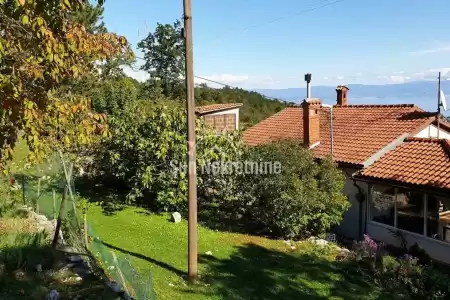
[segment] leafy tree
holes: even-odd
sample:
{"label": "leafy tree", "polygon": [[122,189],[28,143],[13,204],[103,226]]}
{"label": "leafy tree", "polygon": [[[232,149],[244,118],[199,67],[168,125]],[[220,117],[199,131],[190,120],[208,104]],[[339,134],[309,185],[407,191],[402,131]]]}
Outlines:
{"label": "leafy tree", "polygon": [[229,88],[215,89],[202,86],[195,89],[195,96],[197,105],[204,105],[216,103],[230,103],[239,102],[244,104],[240,110],[240,117],[241,125],[243,128],[257,123],[281,110],[286,107],[287,103],[280,101],[268,99],[258,93],[235,88]]}
{"label": "leafy tree", "polygon": [[87,32],[92,34],[99,33],[106,33],[107,30],[103,21],[103,17],[104,9],[101,2],[95,5],[90,2],[86,2],[79,10],[75,11],[71,14],[71,22],[77,24],[83,25]]}
{"label": "leafy tree", "polygon": [[128,77],[123,77],[119,78],[113,78],[104,80],[99,83],[95,89],[91,90],[88,94],[92,102],[92,106],[95,111],[101,113],[105,113],[109,115],[116,115],[127,109],[128,106],[132,105],[137,99],[138,95],[138,91],[132,79]]}
{"label": "leafy tree", "polygon": [[[74,144],[89,144],[94,134],[103,132],[107,127],[101,125],[105,116],[90,113],[88,100],[82,97],[70,97],[60,99],[55,92],[66,79],[78,77],[92,70],[92,62],[104,60],[127,51],[127,42],[125,38],[109,33],[89,33],[83,26],[71,22],[71,15],[83,7],[87,1],[77,0],[0,0],[0,99],[2,106],[0,113],[0,133],[1,163],[12,156],[15,143],[19,132],[22,132],[31,150],[30,159],[41,159],[49,147],[61,141],[63,146],[70,146]],[[44,139],[51,139],[53,143],[46,143]]]}
{"label": "leafy tree", "polygon": [[[109,139],[103,146],[99,154],[99,161],[98,166],[107,167],[103,171],[106,176],[111,175],[127,184],[130,190],[129,199],[133,200],[144,199],[146,204],[151,205],[159,210],[185,210],[187,202],[187,186],[188,166],[185,165],[187,153],[186,142],[187,138],[186,117],[185,109],[181,106],[162,101],[157,104],[151,104],[147,101],[128,110],[119,117],[111,117],[110,122],[113,138]],[[239,132],[218,136],[197,119],[197,163],[200,170],[208,162],[223,161],[234,161],[239,154],[241,142]],[[233,178],[225,175],[198,172],[199,198],[203,192],[210,189],[215,190],[219,193],[226,193],[228,184],[233,184]]]}
{"label": "leafy tree", "polygon": [[311,152],[297,143],[288,141],[268,144],[250,148],[246,152],[244,159],[249,162],[279,162],[282,171],[278,172],[273,166],[271,173],[268,166],[249,169],[240,179],[238,189],[245,192],[242,196],[239,205],[247,219],[259,225],[260,230],[276,236],[291,238],[309,234],[319,234],[324,233],[342,220],[343,214],[350,205],[349,201],[343,193],[345,178],[341,172],[332,161],[326,160],[319,162],[315,162]]}
{"label": "leafy tree", "polygon": [[163,24],[157,23],[155,32],[151,33],[137,45],[144,53],[145,64],[140,69],[147,71],[150,75],[149,85],[154,85],[156,81],[160,81],[163,91],[166,96],[180,96],[183,89],[182,80],[185,61],[184,55],[185,49],[182,33],[181,21],[177,20],[172,24]]}

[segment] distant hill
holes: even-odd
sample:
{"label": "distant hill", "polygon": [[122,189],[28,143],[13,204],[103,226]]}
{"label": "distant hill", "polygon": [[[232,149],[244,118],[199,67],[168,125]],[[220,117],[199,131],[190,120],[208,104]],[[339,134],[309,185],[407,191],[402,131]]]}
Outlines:
{"label": "distant hill", "polygon": [[[349,94],[349,104],[401,104],[406,103],[411,104],[415,104],[428,111],[435,111],[437,104],[437,83],[433,81],[420,81],[401,84],[377,85],[349,84],[350,91]],[[306,92],[306,88],[290,88],[286,89],[256,89],[255,91],[264,95],[277,98],[288,101],[299,102],[305,98]],[[311,93],[313,97],[318,97],[325,103],[334,104],[336,100],[336,96],[335,87],[331,86],[314,86],[313,84]],[[441,83],[442,89],[446,95],[448,102],[450,102],[450,81],[446,80]]]}
{"label": "distant hill", "polygon": [[243,128],[257,123],[283,109],[288,104],[285,102],[267,98],[257,92],[253,92],[235,88],[230,88],[226,87],[219,89],[204,87],[197,87],[195,90],[195,97],[197,105],[204,105],[216,103],[243,103],[243,106],[240,110],[240,120]]}

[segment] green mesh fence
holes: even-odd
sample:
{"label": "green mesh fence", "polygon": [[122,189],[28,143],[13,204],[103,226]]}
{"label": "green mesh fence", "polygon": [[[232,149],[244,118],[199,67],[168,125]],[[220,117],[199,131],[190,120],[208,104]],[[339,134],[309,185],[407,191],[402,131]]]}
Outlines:
{"label": "green mesh fence", "polygon": [[[89,243],[86,250],[83,216],[83,210],[78,200],[75,187],[71,180],[71,193],[67,193],[63,210],[60,209],[65,186],[67,181],[61,159],[56,154],[45,163],[23,174],[15,174],[16,184],[21,186],[23,205],[30,207],[36,212],[45,216],[49,219],[56,219],[61,211],[63,217],[62,228],[64,240],[68,245],[78,253],[89,254],[91,258],[88,263],[100,274],[117,283],[130,296],[134,299],[151,300],[156,299],[153,286],[151,274],[138,273],[131,263],[129,257],[115,251],[107,246],[88,224],[87,229]],[[66,172],[70,174],[67,163],[66,162]]]}

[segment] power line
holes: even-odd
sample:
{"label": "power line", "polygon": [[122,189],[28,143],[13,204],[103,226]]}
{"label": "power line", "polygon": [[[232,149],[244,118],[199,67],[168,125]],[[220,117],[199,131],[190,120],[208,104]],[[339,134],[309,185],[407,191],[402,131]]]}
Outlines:
{"label": "power line", "polygon": [[[256,92],[254,91],[253,91],[241,88],[242,87],[235,86],[214,80],[199,76],[194,76],[195,78],[209,82],[220,85],[224,87],[227,87],[235,89],[240,89],[249,92]],[[269,96],[259,93],[259,94],[268,99],[283,102],[289,102],[278,98],[277,98]],[[132,70],[137,71],[143,71],[138,68],[131,66],[129,66]],[[201,87],[201,83],[196,83],[194,84],[198,87]]]}
{"label": "power line", "polygon": [[[247,31],[251,29],[263,26],[269,24],[284,20],[292,17],[302,15],[334,4],[345,1],[346,0],[336,0],[332,2],[327,2],[331,0],[321,0],[323,1],[318,1],[317,4],[324,3],[326,4],[324,4],[316,7],[312,7],[308,9],[304,10],[297,11],[291,14],[280,17],[270,20],[266,22],[255,24],[238,31],[237,33],[239,33]],[[222,36],[217,36],[212,38],[208,41],[212,41],[217,39],[221,37]],[[229,29],[232,30],[237,30],[235,29]]]}

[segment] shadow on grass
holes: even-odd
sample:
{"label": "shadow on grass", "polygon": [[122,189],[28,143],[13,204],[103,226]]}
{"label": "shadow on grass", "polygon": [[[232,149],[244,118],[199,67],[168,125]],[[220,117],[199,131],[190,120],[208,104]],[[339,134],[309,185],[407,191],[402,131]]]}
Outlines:
{"label": "shadow on grass", "polygon": [[126,192],[122,191],[119,187],[109,187],[115,185],[111,184],[107,186],[100,180],[84,178],[79,178],[75,183],[76,191],[81,197],[85,198],[90,202],[100,204],[102,208],[104,215],[111,216],[115,214],[115,213],[124,209],[126,201]]}
{"label": "shadow on grass", "polygon": [[[0,299],[33,299],[40,300],[45,299],[51,290],[56,290],[62,299],[72,299],[79,295],[81,298],[89,296],[89,299],[117,299],[117,294],[109,290],[97,276],[93,275],[88,275],[84,277],[82,281],[76,280],[73,272],[66,268],[66,256],[59,252],[55,252],[50,246],[44,245],[19,245],[26,240],[23,235],[10,240],[16,242],[17,246],[0,245]],[[36,267],[38,265],[42,266],[42,271],[38,271]],[[1,235],[0,238],[5,238],[5,235]]]}
{"label": "shadow on grass", "polygon": [[312,254],[301,254],[287,253],[269,249],[253,244],[249,244],[235,248],[237,249],[228,259],[218,259],[212,256],[202,255],[199,259],[200,263],[206,268],[206,276],[202,279],[212,286],[215,295],[219,295],[224,299],[284,299],[328,299],[334,297],[342,299],[376,299],[376,288],[364,280],[354,266],[348,263],[340,262],[331,262]]}
{"label": "shadow on grass", "polygon": [[149,262],[167,270],[176,274],[181,277],[185,275],[186,275],[186,273],[164,262],[159,261],[155,259],[145,256],[141,254],[120,248],[102,241],[101,243],[104,245],[109,248],[120,252],[140,259],[145,260]]}

